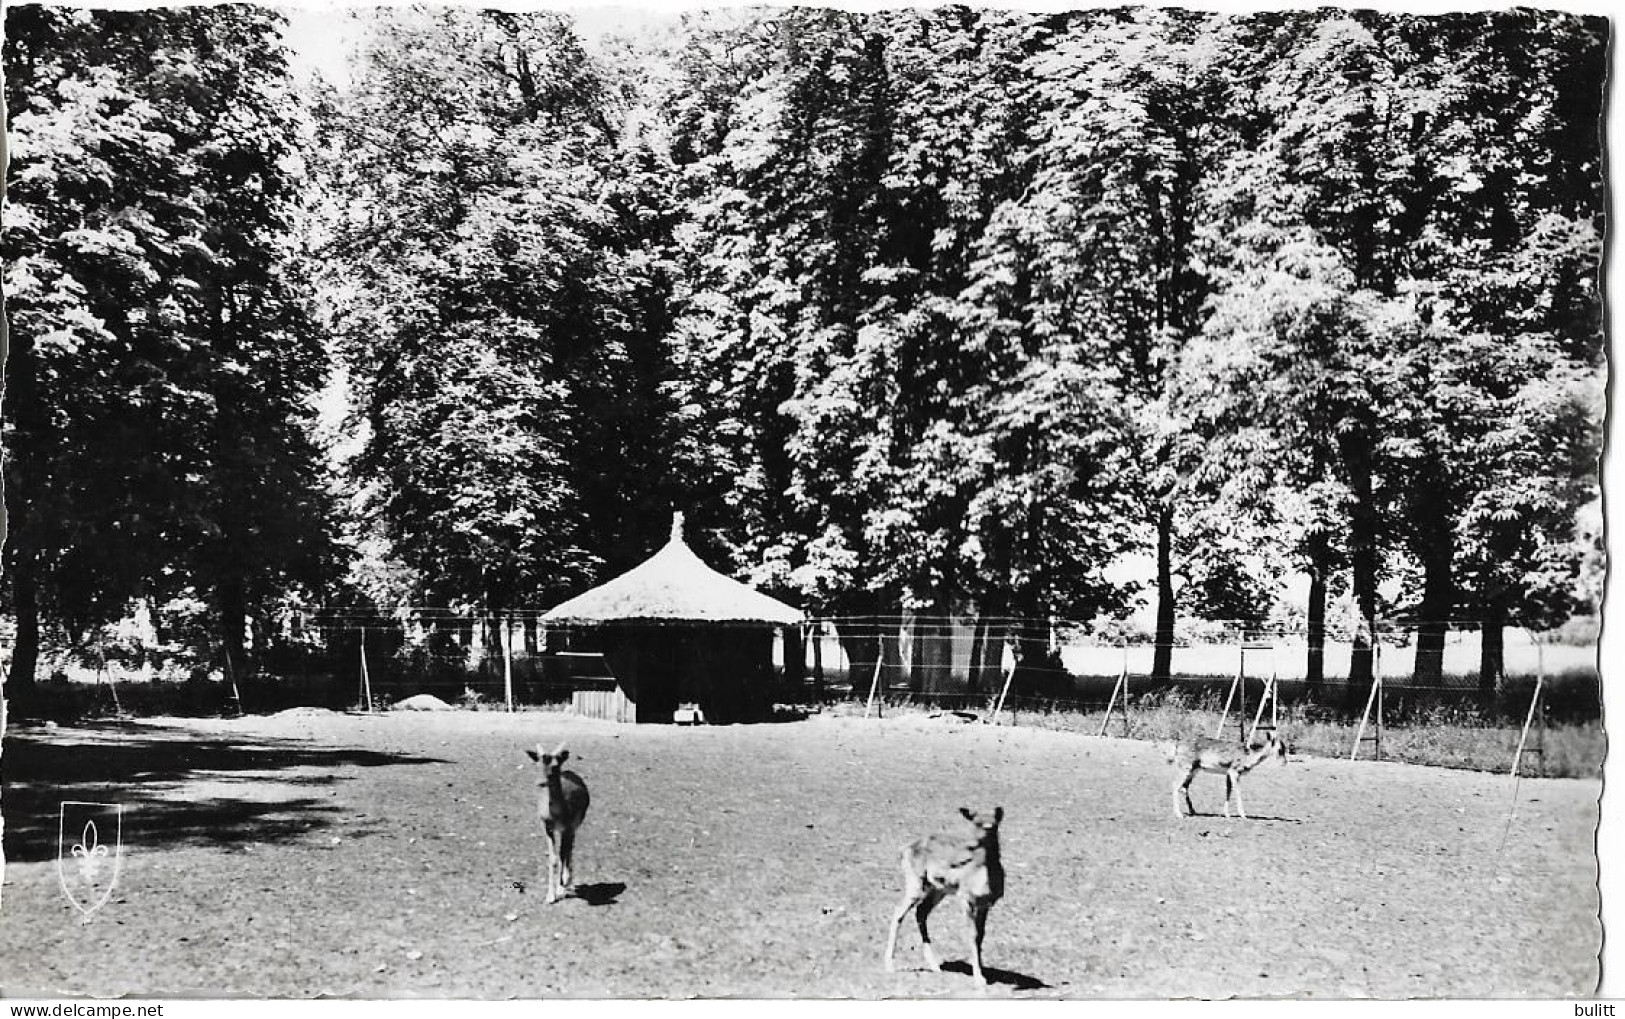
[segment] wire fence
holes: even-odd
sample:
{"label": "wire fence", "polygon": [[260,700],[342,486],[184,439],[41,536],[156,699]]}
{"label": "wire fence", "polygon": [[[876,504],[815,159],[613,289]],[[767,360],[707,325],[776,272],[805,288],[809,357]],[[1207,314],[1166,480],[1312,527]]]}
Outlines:
{"label": "wire fence", "polygon": [[[884,707],[906,703],[985,713],[999,706],[1015,719],[1023,713],[1137,711],[1174,703],[1249,713],[1266,699],[1309,718],[1354,722],[1376,707],[1387,725],[1457,715],[1502,724],[1524,719],[1537,679],[1542,680],[1542,719],[1583,722],[1601,718],[1594,635],[1535,633],[1513,625],[1487,629],[1475,621],[1381,621],[1375,626],[1345,623],[1315,628],[1236,621],[1194,621],[1180,624],[1170,641],[1118,624],[971,614],[951,615],[900,614],[816,617],[777,632],[773,647],[771,699],[793,706],[858,701]],[[207,645],[159,642],[137,633],[100,633],[56,650],[49,673],[102,692],[80,695],[121,707],[202,710],[223,703],[254,711],[305,704],[336,708],[388,705],[419,693],[464,706],[515,707],[566,704],[583,679],[580,650],[599,650],[582,630],[546,626],[540,610],[526,609],[491,615],[453,606],[404,606],[385,611],[368,606],[334,605],[291,609],[257,637],[250,659],[234,666]],[[1371,705],[1373,676],[1381,676],[1380,705]],[[183,680],[165,687],[142,681]]]}
{"label": "wire fence", "polygon": [[1580,721],[1600,718],[1601,704],[1594,642],[1569,642],[1510,626],[1490,635],[1486,652],[1484,628],[1475,622],[1455,620],[1430,626],[1410,621],[1379,624],[1374,642],[1367,626],[1327,629],[1314,641],[1308,629],[1207,622],[1185,628],[1167,642],[1145,634],[1095,632],[1077,623],[978,617],[836,617],[811,620],[806,627],[808,652],[803,685],[812,700],[855,699],[936,704],[946,708],[974,708],[1000,696],[1012,709],[1102,711],[1117,699],[1134,704],[1233,702],[1255,706],[1265,695],[1321,718],[1356,718],[1364,711],[1375,676],[1381,675],[1385,718],[1398,720],[1467,711],[1487,719],[1521,719],[1538,678],[1544,676],[1545,700],[1552,717]]}

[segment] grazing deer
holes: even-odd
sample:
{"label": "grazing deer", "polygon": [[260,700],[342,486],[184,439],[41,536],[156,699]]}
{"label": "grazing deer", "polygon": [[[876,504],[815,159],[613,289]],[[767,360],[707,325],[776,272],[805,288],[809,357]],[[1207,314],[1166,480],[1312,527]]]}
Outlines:
{"label": "grazing deer", "polygon": [[[1269,732],[1264,742],[1245,745],[1214,739],[1199,737],[1178,742],[1172,746],[1171,759],[1175,767],[1176,777],[1173,792],[1176,816],[1196,815],[1189,793],[1190,783],[1199,771],[1223,773],[1226,779],[1226,795],[1224,816],[1230,817],[1230,802],[1234,797],[1240,818],[1247,819],[1239,788],[1241,776],[1268,760],[1277,758],[1283,766],[1287,761],[1288,745]],[[1182,793],[1186,810],[1181,812],[1180,802]]]}
{"label": "grazing deer", "polygon": [[943,968],[931,945],[927,924],[928,916],[941,899],[949,895],[957,895],[971,924],[974,948],[972,959],[973,976],[979,985],[986,986],[982,965],[982,948],[988,910],[1003,895],[1004,873],[1000,856],[998,829],[1004,813],[1000,806],[990,815],[959,809],[971,828],[963,835],[935,835],[915,841],[902,850],[901,862],[905,886],[904,896],[892,926],[885,953],[885,969],[893,971],[893,957],[898,933],[910,909],[915,911],[926,961],[934,971]]}
{"label": "grazing deer", "polygon": [[547,902],[552,903],[563,897],[572,883],[572,856],[575,833],[583,821],[589,805],[588,789],[580,776],[573,772],[560,770],[570,754],[562,743],[553,753],[546,753],[539,742],[535,750],[525,750],[528,756],[542,765],[543,777],[540,783],[539,808],[540,819],[549,842],[550,851]]}

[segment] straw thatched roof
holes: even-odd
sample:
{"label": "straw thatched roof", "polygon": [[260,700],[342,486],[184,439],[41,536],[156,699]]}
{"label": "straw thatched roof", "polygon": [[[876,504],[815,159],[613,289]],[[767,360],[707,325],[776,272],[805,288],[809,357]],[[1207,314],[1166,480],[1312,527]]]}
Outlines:
{"label": "straw thatched roof", "polygon": [[802,622],[802,612],[711,569],[682,541],[682,513],[674,515],[671,540],[658,553],[630,571],[557,606],[542,617],[547,624],[586,625],[616,622],[667,624],[706,623],[746,623],[792,625]]}

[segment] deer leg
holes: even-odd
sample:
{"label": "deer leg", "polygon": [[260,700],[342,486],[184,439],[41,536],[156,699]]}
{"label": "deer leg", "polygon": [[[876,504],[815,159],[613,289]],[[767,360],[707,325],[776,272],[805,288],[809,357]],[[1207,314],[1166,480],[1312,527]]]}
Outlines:
{"label": "deer leg", "polygon": [[1235,785],[1235,778],[1232,773],[1226,772],[1225,776],[1226,780],[1226,794],[1224,812],[1224,817],[1231,817],[1231,801],[1234,793]]}
{"label": "deer leg", "polygon": [[1240,775],[1237,775],[1235,781],[1235,794],[1237,805],[1239,815],[1241,819],[1247,819],[1245,812],[1244,805],[1240,791]]}
{"label": "deer leg", "polygon": [[1194,806],[1190,798],[1189,787],[1196,773],[1195,769],[1186,772],[1182,780],[1175,783],[1173,792],[1176,817],[1186,816],[1180,810],[1180,798],[1183,793],[1186,810],[1191,816],[1195,814]]}
{"label": "deer leg", "polygon": [[975,981],[984,988],[988,985],[982,967],[982,948],[989,905],[984,902],[974,902],[967,900],[967,913],[971,923],[973,939],[972,967]]}
{"label": "deer leg", "polygon": [[559,900],[560,869],[559,849],[555,832],[550,824],[547,830],[547,838],[549,854],[546,902],[550,904]]}
{"label": "deer leg", "polygon": [[925,894],[915,909],[917,923],[921,937],[923,954],[930,968],[939,971],[943,968],[931,944],[928,929],[928,916],[940,900],[943,893],[935,889],[926,889]]}
{"label": "deer leg", "polygon": [[884,965],[887,972],[895,971],[894,956],[895,946],[900,929],[910,910],[914,908],[921,900],[914,896],[912,892],[906,892],[892,923],[884,956]]}
{"label": "deer leg", "polygon": [[570,829],[565,829],[559,835],[561,864],[560,887],[561,895],[573,887],[572,862],[573,857],[574,831]]}
{"label": "deer leg", "polygon": [[895,970],[893,959],[896,942],[901,927],[909,911],[920,902],[924,895],[920,877],[914,871],[906,849],[902,857],[902,868],[905,887],[903,897],[890,930],[884,957],[885,969],[890,972]]}

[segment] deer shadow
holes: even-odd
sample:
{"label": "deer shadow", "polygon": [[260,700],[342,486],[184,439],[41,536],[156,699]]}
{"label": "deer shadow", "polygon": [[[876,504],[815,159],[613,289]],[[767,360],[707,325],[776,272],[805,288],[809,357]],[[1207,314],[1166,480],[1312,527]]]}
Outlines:
{"label": "deer shadow", "polygon": [[602,906],[615,904],[619,895],[624,892],[627,886],[624,882],[603,882],[576,886],[573,891],[573,895],[591,906]]}
{"label": "deer shadow", "polygon": [[1188,818],[1202,818],[1229,821],[1247,822],[1256,821],[1263,821],[1298,824],[1304,823],[1301,818],[1267,815],[1249,815],[1245,818],[1234,816],[1227,817],[1221,812],[1205,812],[1198,811],[1184,816]]}
{"label": "deer shadow", "polygon": [[[1036,990],[1051,989],[1050,985],[1035,977],[1014,971],[987,966],[983,966],[983,973],[989,984],[1003,984],[1018,990]],[[942,963],[942,971],[971,976],[973,971],[967,961],[954,960]]]}

